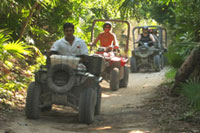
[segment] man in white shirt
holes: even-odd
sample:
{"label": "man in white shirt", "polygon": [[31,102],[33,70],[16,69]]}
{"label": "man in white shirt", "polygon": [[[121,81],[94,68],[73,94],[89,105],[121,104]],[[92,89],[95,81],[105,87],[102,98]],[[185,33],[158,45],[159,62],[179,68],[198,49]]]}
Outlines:
{"label": "man in white shirt", "polygon": [[50,50],[51,52],[51,54],[55,54],[71,56],[82,55],[86,55],[88,54],[88,50],[86,45],[84,41],[79,38],[74,36],[73,33],[74,35],[74,25],[71,23],[65,23],[63,26],[64,36],[65,34],[64,38],[61,39],[56,41],[52,46]]}

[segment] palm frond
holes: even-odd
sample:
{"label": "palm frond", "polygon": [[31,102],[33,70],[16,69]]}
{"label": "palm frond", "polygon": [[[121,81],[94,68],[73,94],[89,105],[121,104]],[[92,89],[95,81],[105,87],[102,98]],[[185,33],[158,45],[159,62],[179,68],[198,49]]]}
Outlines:
{"label": "palm frond", "polygon": [[185,82],[187,83],[182,83],[181,85],[183,89],[182,92],[183,95],[186,96],[193,106],[194,108],[199,109],[200,109],[200,82],[199,78],[193,78],[195,79],[190,79]]}
{"label": "palm frond", "polygon": [[4,34],[0,33],[0,46],[4,44],[2,43],[4,43],[9,40],[9,36],[7,35],[6,37]]}
{"label": "palm frond", "polygon": [[39,0],[42,7],[43,6],[45,9],[47,6],[48,5],[52,6],[50,7],[55,7],[57,4],[59,0]]}
{"label": "palm frond", "polygon": [[3,46],[4,50],[8,53],[19,58],[24,58],[24,55],[31,55],[31,51],[27,49],[29,48],[29,46],[25,46],[22,42],[17,41],[15,42],[10,42],[4,45]]}

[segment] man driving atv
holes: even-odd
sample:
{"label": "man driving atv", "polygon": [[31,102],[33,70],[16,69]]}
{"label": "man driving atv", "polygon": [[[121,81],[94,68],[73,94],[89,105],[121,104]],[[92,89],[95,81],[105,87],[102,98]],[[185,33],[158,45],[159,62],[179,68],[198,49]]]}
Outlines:
{"label": "man driving atv", "polygon": [[99,40],[100,42],[100,46],[103,47],[108,47],[106,48],[112,47],[113,49],[117,49],[119,48],[117,39],[115,34],[110,32],[112,27],[112,24],[109,22],[105,22],[103,26],[103,28],[104,32],[99,34],[95,40],[92,44],[91,46],[96,46],[96,44]]}
{"label": "man driving atv", "polygon": [[61,39],[56,41],[52,46],[50,50],[50,54],[55,54],[71,56],[82,55],[86,54],[86,55],[88,54],[88,50],[86,45],[84,41],[79,38],[74,36],[73,33],[74,35],[74,25],[71,23],[65,23],[63,26],[64,38]]}
{"label": "man driving atv", "polygon": [[[139,36],[135,43],[137,43],[141,41],[142,42],[148,42],[153,41],[148,45],[151,46],[152,46],[154,42],[156,42],[152,34],[150,33],[149,32],[148,26],[144,26],[142,29],[143,33],[139,35]],[[139,45],[140,47],[140,44]]]}

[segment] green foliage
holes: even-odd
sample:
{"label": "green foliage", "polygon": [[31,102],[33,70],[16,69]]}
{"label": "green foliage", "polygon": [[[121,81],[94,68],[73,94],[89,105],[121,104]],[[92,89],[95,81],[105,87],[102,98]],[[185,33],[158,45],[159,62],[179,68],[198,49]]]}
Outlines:
{"label": "green foliage", "polygon": [[22,42],[17,41],[15,42],[9,42],[3,45],[3,51],[4,49],[3,53],[3,57],[8,56],[6,55],[10,55],[16,58],[25,58],[24,55],[29,55],[30,57],[31,52],[28,50],[26,50],[30,47],[24,45]]}
{"label": "green foliage", "polygon": [[[0,78],[0,96],[4,95],[6,97],[16,91],[26,88],[28,84],[33,78],[33,72],[38,69],[40,65],[45,63],[45,58],[40,51],[48,51],[51,46],[53,42],[62,37],[63,37],[63,31],[62,27],[64,23],[68,22],[72,22],[75,26],[75,35],[85,40],[86,43],[90,42],[90,38],[91,26],[94,19],[101,18],[120,18],[120,13],[117,9],[124,0],[103,0],[99,1],[87,0],[40,0],[36,1],[30,0],[26,1],[20,0],[3,0],[0,4],[0,29],[6,29],[6,32],[0,34],[0,69],[1,73]],[[17,41],[22,30],[24,24],[32,11],[34,12],[26,27],[25,32],[23,35],[22,42]],[[38,2],[37,7],[32,10],[33,5]],[[35,46],[29,45],[31,44]]]}
{"label": "green foliage", "polygon": [[182,83],[182,85],[181,85],[183,89],[182,89],[181,93],[185,96],[186,96],[188,100],[191,104],[193,109],[196,110],[200,110],[200,80],[198,79],[192,79],[188,80],[186,83]]}
{"label": "green foliage", "polygon": [[[121,4],[125,0],[103,0],[99,1],[87,0],[46,0],[38,1],[38,6],[34,10],[33,15],[28,24],[23,37],[23,40],[29,42],[28,40],[34,40],[31,42],[43,52],[47,50],[51,47],[52,43],[63,36],[63,31],[62,27],[64,23],[68,22],[72,22],[75,26],[75,35],[83,39],[86,43],[90,42],[90,36],[92,21],[97,18],[120,18],[120,12],[117,10]],[[25,21],[29,15],[31,11],[32,7],[36,1],[27,1],[25,2],[21,0],[6,0],[8,1],[3,0],[0,4],[0,28],[6,28],[13,33],[11,35],[14,40],[18,39],[22,29],[21,29]]]}
{"label": "green foliage", "polygon": [[182,1],[178,1],[177,0],[176,5],[179,5],[174,8],[174,12],[176,13],[176,21],[178,25],[177,32],[180,33],[180,32],[183,33],[191,34],[190,39],[191,37],[193,41],[198,42],[200,41],[199,27],[200,23],[199,21],[200,13],[199,9],[200,7],[200,1],[198,0],[186,0]]}
{"label": "green foliage", "polygon": [[168,51],[166,54],[166,55],[168,59],[169,64],[175,68],[179,68],[187,57],[191,52],[193,49],[194,48],[199,46],[199,43],[193,42],[189,42],[183,41],[178,43],[174,43],[170,45],[169,44]]}
{"label": "green foliage", "polygon": [[3,62],[4,63],[7,59],[11,57],[11,56],[17,58],[24,58],[23,54],[24,55],[30,55],[30,51],[27,50],[28,46],[26,46],[21,42],[18,41],[14,42],[7,42],[10,38],[10,36],[8,35],[6,36],[2,33],[0,33],[0,58]]}
{"label": "green foliage", "polygon": [[179,68],[182,64],[184,60],[184,58],[179,51],[180,51],[181,45],[169,45],[168,50],[169,51],[165,54],[167,57],[169,65],[170,65],[175,68]]}
{"label": "green foliage", "polygon": [[177,70],[176,68],[171,67],[169,71],[167,73],[166,71],[165,77],[168,79],[173,80],[175,77]]}
{"label": "green foliage", "polygon": [[143,4],[143,5],[142,9],[146,12],[142,12],[142,14],[145,18],[149,18],[149,17],[155,20],[160,24],[169,25],[169,24],[171,25],[175,25],[176,22],[175,17],[175,13],[173,11],[174,6],[172,2],[167,3],[169,4],[164,4],[160,2],[160,3],[157,1],[153,1],[147,5]]}
{"label": "green foliage", "polygon": [[190,52],[190,51],[199,44],[196,43],[200,41],[200,29],[199,31],[200,23],[199,19],[200,17],[200,1],[194,0],[157,0],[159,1],[151,0],[146,0],[142,1],[136,0],[125,0],[122,5],[120,9],[122,9],[125,15],[129,14],[129,16],[133,15],[135,12],[139,17],[135,17],[137,18],[152,19],[156,20],[158,23],[168,28],[168,34],[171,38],[170,39],[174,46],[170,46],[168,52],[168,56],[170,65],[177,68],[179,67]]}
{"label": "green foliage", "polygon": [[[18,41],[14,42],[10,42],[9,40],[11,39],[9,35],[5,35],[2,33],[0,33],[0,68],[1,74],[0,79],[0,95],[2,96],[3,95],[6,99],[6,96],[9,96],[10,92],[13,92],[26,88],[28,84],[32,79],[33,81],[33,73],[43,62],[44,64],[45,59],[37,48],[33,46],[26,45],[23,43]],[[34,63],[27,61],[32,58],[36,56],[36,62]],[[35,64],[30,67],[29,64]],[[7,94],[1,94],[2,93],[9,93]]]}

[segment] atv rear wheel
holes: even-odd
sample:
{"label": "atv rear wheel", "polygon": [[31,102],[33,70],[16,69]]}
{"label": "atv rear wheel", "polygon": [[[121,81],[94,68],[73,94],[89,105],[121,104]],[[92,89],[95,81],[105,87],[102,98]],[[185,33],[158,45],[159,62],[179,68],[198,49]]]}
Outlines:
{"label": "atv rear wheel", "polygon": [[123,88],[127,88],[128,84],[129,76],[129,71],[128,67],[124,66],[124,78],[120,80],[120,82],[119,87],[121,88],[125,87]]}
{"label": "atv rear wheel", "polygon": [[90,124],[92,123],[94,119],[94,115],[96,100],[97,96],[96,96],[97,94],[95,89],[91,88],[84,88],[86,89],[82,91],[80,96],[79,105],[79,120],[81,123]]}
{"label": "atv rear wheel", "polygon": [[31,84],[30,82],[30,86],[29,84],[26,100],[26,104],[25,109],[26,117],[30,119],[38,119],[40,116],[40,110],[41,112],[40,105],[40,99],[41,87],[38,83],[32,82]]}
{"label": "atv rear wheel", "polygon": [[98,85],[97,90],[97,101],[95,107],[95,115],[99,115],[100,114],[101,102],[102,89],[101,86]]}
{"label": "atv rear wheel", "polygon": [[110,74],[110,89],[113,91],[117,91],[119,88],[119,69],[117,68],[113,68]]}

